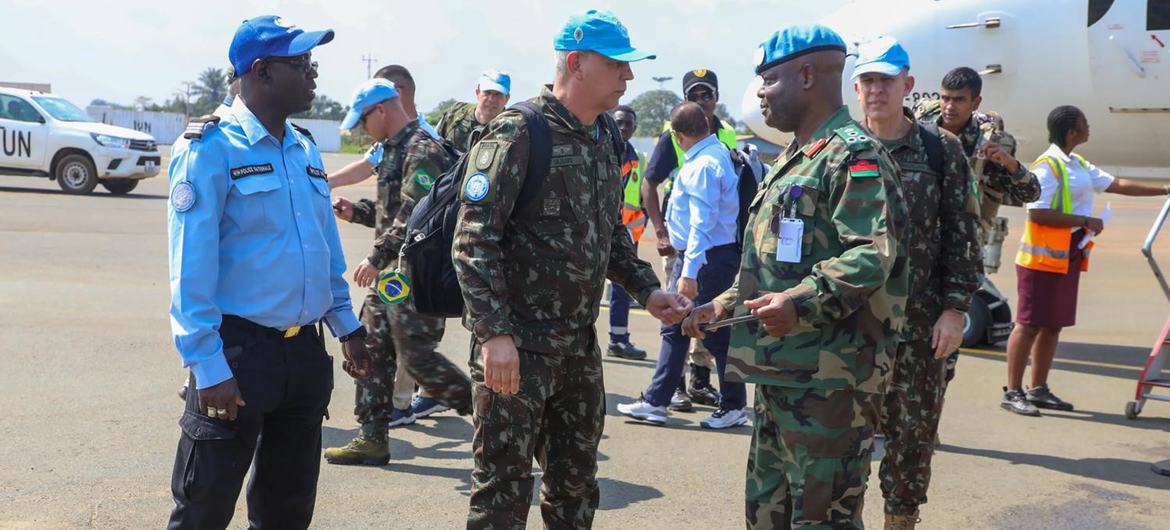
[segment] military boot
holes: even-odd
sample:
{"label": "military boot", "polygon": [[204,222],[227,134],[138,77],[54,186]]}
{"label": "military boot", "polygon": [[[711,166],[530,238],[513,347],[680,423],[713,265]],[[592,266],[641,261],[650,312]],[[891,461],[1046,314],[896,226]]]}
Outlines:
{"label": "military boot", "polygon": [[884,530],[914,530],[917,523],[921,521],[917,513],[912,514],[898,515],[886,513]]}
{"label": "military boot", "polygon": [[379,466],[387,465],[390,455],[388,440],[385,436],[379,437],[360,434],[344,446],[324,449],[324,458],[328,463],[342,465],[356,465]]}

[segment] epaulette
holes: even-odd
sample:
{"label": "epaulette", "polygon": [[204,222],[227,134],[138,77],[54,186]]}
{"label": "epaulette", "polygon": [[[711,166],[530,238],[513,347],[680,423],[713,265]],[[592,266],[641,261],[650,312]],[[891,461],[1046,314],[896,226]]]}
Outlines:
{"label": "epaulette", "polygon": [[914,118],[918,120],[936,120],[941,114],[941,109],[940,100],[931,98],[929,99],[920,99],[913,109]]}
{"label": "epaulette", "polygon": [[858,125],[852,123],[834,130],[834,133],[844,141],[848,150],[853,153],[868,151],[874,148],[872,140]]}
{"label": "epaulette", "polygon": [[211,115],[206,115],[190,119],[182,136],[183,138],[195,141],[201,140],[204,134],[216,126],[221,119],[219,116]]}
{"label": "epaulette", "polygon": [[306,137],[311,142],[316,145],[315,139],[314,138],[309,130],[294,123],[291,123],[292,128]]}

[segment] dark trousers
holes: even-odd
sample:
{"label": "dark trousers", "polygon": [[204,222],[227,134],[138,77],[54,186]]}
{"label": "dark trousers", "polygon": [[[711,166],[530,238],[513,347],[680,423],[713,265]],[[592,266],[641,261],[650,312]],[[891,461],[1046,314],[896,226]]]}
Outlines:
{"label": "dark trousers", "polygon": [[285,339],[280,332],[235,317],[225,316],[220,331],[227,359],[246,405],[240,408],[237,419],[231,422],[207,417],[205,407],[200,406],[193,375],[184,412],[180,420],[181,432],[171,482],[174,505],[168,529],[221,529],[229,526],[246,472],[253,470],[247,493],[249,527],[255,528],[300,529],[309,527],[313,514],[321,453],[321,426],[333,385],[332,359],[326,352],[320,335],[312,326],[304,327],[296,337]]}
{"label": "dark trousers", "polygon": [[[652,381],[642,397],[653,406],[665,406],[669,404],[671,396],[679,386],[691,339],[683,334],[679,325],[661,327],[662,343]],[[709,249],[706,254],[706,262],[697,275],[698,295],[694,302],[696,306],[706,303],[730,288],[738,271],[741,257],[733,244]],[[726,382],[724,378],[730,334],[730,327],[707,334],[702,342],[715,358],[720,382],[721,408],[738,411],[746,406],[746,389],[743,383]],[[681,276],[684,259],[679,258],[670,274],[669,289],[673,292],[677,292],[677,281]]]}
{"label": "dark trousers", "polygon": [[619,285],[615,283],[611,283],[609,320],[610,330],[610,343],[629,343],[629,314],[631,298],[627,291]]}

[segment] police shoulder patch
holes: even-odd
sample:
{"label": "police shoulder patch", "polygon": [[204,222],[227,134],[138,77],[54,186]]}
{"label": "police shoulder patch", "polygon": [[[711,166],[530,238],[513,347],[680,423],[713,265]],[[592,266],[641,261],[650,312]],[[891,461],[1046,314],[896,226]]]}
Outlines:
{"label": "police shoulder patch", "polygon": [[193,118],[188,123],[182,136],[183,138],[195,141],[201,140],[204,134],[208,132],[217,125],[221,118],[214,115],[209,115]]}
{"label": "police shoulder patch", "polygon": [[488,194],[490,190],[490,181],[486,174],[481,172],[477,172],[467,177],[463,190],[465,199],[470,202],[478,202],[484,199]]}
{"label": "police shoulder patch", "polygon": [[171,191],[170,196],[170,202],[172,207],[176,212],[181,213],[188,211],[195,205],[196,199],[195,187],[188,181],[184,180],[177,183]]}

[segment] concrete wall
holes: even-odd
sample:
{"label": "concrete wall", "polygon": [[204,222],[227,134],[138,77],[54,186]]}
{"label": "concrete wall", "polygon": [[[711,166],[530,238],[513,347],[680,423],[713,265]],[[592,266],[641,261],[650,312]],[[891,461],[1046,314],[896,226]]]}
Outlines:
{"label": "concrete wall", "polygon": [[[151,134],[159,144],[168,145],[173,144],[186,128],[186,119],[183,114],[173,113],[140,111],[91,106],[86,108],[87,113],[94,119],[103,123],[124,127]],[[301,119],[292,119],[295,124],[310,130],[320,150],[324,152],[338,152],[340,148],[339,122],[327,120]]]}

